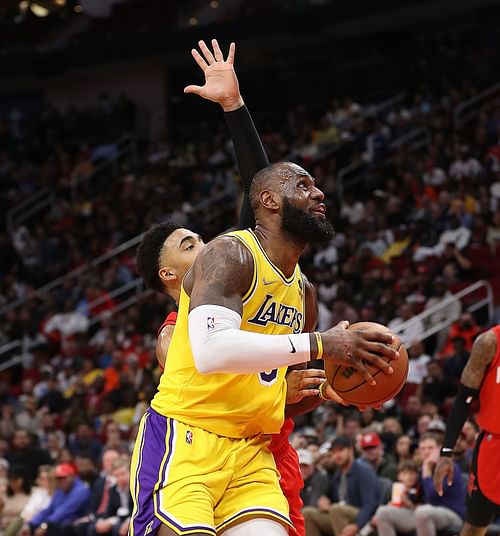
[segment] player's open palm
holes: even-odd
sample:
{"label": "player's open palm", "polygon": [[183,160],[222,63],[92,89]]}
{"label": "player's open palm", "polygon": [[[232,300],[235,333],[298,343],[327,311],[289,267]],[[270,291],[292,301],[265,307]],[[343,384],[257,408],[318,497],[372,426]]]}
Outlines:
{"label": "player's open palm", "polygon": [[433,477],[434,485],[439,496],[443,496],[443,487],[444,479],[447,478],[448,485],[451,486],[453,482],[454,470],[454,465],[452,459],[448,457],[440,457],[437,462],[434,472]]}
{"label": "player's open palm", "polygon": [[196,94],[208,100],[219,103],[223,107],[225,111],[230,111],[243,105],[238,82],[234,69],[235,44],[231,42],[227,58],[225,59],[217,41],[215,38],[212,42],[213,51],[212,52],[203,40],[198,43],[201,53],[195,49],[192,50],[193,57],[203,72],[205,77],[205,84],[202,86],[190,85],[185,88],[183,92]]}
{"label": "player's open palm", "polygon": [[392,368],[386,359],[397,359],[398,355],[397,351],[390,346],[393,342],[393,336],[389,333],[376,330],[348,330],[348,322],[340,322],[338,325],[321,334],[322,338],[325,358],[333,360],[335,364],[356,368],[369,384],[376,384],[366,365],[367,362],[386,373],[392,373]]}

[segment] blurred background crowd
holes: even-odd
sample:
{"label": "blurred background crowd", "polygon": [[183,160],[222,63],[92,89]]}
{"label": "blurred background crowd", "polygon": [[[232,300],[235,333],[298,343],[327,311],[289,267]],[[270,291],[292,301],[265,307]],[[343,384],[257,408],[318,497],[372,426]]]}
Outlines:
{"label": "blurred background crowd", "polygon": [[[13,2],[0,14],[7,89],[0,91],[0,311],[0,535],[29,534],[47,522],[54,534],[125,534],[130,505],[127,488],[128,463],[139,420],[154,392],[160,375],[154,352],[157,328],[175,304],[144,289],[135,271],[135,251],[142,233],[153,224],[170,218],[201,234],[206,241],[236,224],[241,194],[237,167],[220,110],[181,94],[183,85],[197,80],[188,52],[200,36],[231,38],[238,42],[237,70],[244,95],[271,161],[294,160],[310,170],[323,192],[337,236],[327,245],[307,249],[300,266],[318,288],[320,331],[342,320],[382,322],[399,331],[411,357],[408,382],[399,397],[379,410],[360,411],[328,404],[297,420],[292,442],[299,452],[308,536],[368,534],[377,529],[385,535],[416,530],[419,536],[429,535],[429,507],[445,506],[451,512],[445,524],[453,533],[463,514],[464,479],[457,480],[441,499],[427,485],[445,428],[444,422],[475,337],[499,320],[495,306],[500,296],[500,11],[488,1],[451,10],[444,0],[431,13],[424,2],[384,2],[387,24],[377,19],[370,2],[361,2],[356,11],[329,1],[268,2],[265,10],[256,2],[171,2],[164,13],[158,3],[118,2]],[[359,511],[356,532],[348,534],[329,513],[334,503],[348,500],[336,469],[350,463],[361,466],[359,480],[350,482],[348,498]],[[455,449],[459,475],[466,473],[477,428],[472,414]],[[395,527],[391,502],[391,483],[405,482],[406,530]],[[114,62],[122,54],[128,59],[127,73],[110,85],[99,62]],[[157,81],[145,67],[155,51],[163,55]],[[138,38],[136,50],[118,47],[132,35]],[[273,36],[287,32],[288,46],[275,44]],[[69,89],[55,91],[50,76]],[[26,89],[33,78],[40,88],[30,93]],[[95,57],[109,43],[105,60]],[[481,280],[476,290],[456,295]],[[373,35],[362,24],[372,21]],[[355,487],[370,480],[374,487]],[[158,39],[167,26],[171,34]],[[139,16],[131,28],[131,13]]]}

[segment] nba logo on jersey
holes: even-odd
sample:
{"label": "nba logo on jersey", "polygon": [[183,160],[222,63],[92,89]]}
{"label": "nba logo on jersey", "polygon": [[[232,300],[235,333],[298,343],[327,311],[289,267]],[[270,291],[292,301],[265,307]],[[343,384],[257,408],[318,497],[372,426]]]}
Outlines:
{"label": "nba logo on jersey", "polygon": [[187,432],[186,430],[186,443],[190,445],[192,444],[193,440],[193,436],[192,431],[188,430]]}
{"label": "nba logo on jersey", "polygon": [[213,330],[215,327],[215,318],[213,317],[207,317],[207,329],[209,330]]}
{"label": "nba logo on jersey", "polygon": [[499,384],[500,384],[500,367],[497,367],[496,372],[496,383]]}

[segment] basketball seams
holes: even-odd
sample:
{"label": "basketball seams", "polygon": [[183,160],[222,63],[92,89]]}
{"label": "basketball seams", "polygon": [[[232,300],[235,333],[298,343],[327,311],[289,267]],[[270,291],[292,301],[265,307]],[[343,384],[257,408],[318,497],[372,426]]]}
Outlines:
{"label": "basketball seams", "polygon": [[[398,384],[391,389],[390,393],[383,393],[385,394],[376,400],[362,401],[353,401],[349,400],[349,394],[355,394],[355,391],[368,385],[362,376],[360,381],[359,381],[353,386],[348,379],[342,379],[338,376],[346,367],[337,364],[332,372],[331,380],[331,384],[333,388],[340,396],[345,398],[346,402],[351,403],[365,405],[372,405],[385,402],[391,399],[399,393],[406,381],[409,370],[409,361],[406,356],[406,366],[404,372],[398,368],[395,371],[396,377],[403,373],[401,380]],[[406,355],[406,349],[398,338],[397,343],[399,343],[397,350],[400,351],[403,349]],[[381,369],[377,369],[371,374],[375,379],[380,373],[384,374]],[[343,383],[347,389],[338,388],[340,387],[335,383]],[[379,397],[380,393],[375,389],[375,395]]]}
{"label": "basketball seams", "polygon": [[[366,381],[365,379],[361,377],[361,382],[355,386],[352,387],[347,390],[338,391],[336,388],[332,386],[333,389],[339,394],[348,393],[358,388],[367,382]],[[335,379],[338,373],[341,369],[346,367],[339,365],[338,365],[336,369],[332,379],[332,383],[335,383]],[[375,378],[379,373],[383,373],[381,369],[377,369],[372,375]],[[403,345],[404,344],[400,344],[399,348],[396,350],[399,351]]]}

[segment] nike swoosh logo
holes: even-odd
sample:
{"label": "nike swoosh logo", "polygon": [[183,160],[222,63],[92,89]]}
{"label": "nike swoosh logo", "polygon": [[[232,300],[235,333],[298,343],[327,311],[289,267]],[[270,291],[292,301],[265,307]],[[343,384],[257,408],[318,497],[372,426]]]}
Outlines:
{"label": "nike swoosh logo", "polygon": [[288,337],[292,350],[291,348],[290,353],[296,353],[296,350],[292,341],[290,338],[291,337]]}
{"label": "nike swoosh logo", "polygon": [[274,283],[277,281],[272,280],[274,281],[266,281],[264,277],[262,281],[264,285],[269,285]]}

